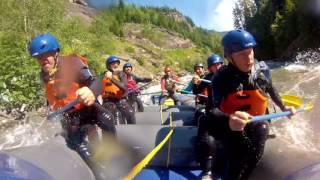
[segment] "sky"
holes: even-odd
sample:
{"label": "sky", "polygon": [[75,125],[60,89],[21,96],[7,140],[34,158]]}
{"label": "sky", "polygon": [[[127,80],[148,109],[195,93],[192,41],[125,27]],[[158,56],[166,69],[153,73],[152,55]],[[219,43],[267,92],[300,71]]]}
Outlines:
{"label": "sky", "polygon": [[[125,3],[132,3],[138,5],[145,6],[160,7],[167,6],[171,8],[175,8],[184,15],[189,16],[197,26],[207,29],[211,30],[220,31],[227,31],[233,29],[233,20],[232,11],[236,0],[124,0]],[[91,1],[100,1],[100,3],[108,3],[116,1],[114,0],[88,0]]]}

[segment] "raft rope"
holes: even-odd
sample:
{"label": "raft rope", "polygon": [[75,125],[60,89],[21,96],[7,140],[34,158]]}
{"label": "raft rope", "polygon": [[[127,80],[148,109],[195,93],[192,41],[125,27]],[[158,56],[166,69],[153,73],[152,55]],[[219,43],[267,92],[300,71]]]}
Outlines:
{"label": "raft rope", "polygon": [[[134,179],[137,174],[139,174],[142,169],[148,165],[148,164],[152,159],[161,149],[168,140],[171,139],[171,135],[173,134],[175,128],[172,123],[172,116],[170,111],[170,130],[166,136],[148,155],[146,155],[144,159],[137,164],[136,165],[128,174],[127,176],[122,179],[127,180],[129,180]],[[168,167],[170,160],[170,147],[171,141],[168,147],[167,165]]]}
{"label": "raft rope", "polygon": [[164,106],[160,105],[160,115],[161,125],[162,125],[164,121],[163,120],[163,107]]}
{"label": "raft rope", "polygon": [[[168,147],[167,158],[166,167],[169,167],[171,154],[171,137],[169,137]],[[171,111],[169,115],[170,117],[170,128],[174,127],[173,126],[172,121],[172,113]]]}

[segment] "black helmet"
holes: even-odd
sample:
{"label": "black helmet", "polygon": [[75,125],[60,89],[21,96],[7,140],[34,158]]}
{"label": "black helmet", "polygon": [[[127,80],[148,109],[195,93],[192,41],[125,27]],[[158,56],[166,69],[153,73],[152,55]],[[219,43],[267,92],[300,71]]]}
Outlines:
{"label": "black helmet", "polygon": [[199,67],[203,68],[204,67],[202,63],[197,63],[194,65],[194,69],[195,71],[197,67]]}

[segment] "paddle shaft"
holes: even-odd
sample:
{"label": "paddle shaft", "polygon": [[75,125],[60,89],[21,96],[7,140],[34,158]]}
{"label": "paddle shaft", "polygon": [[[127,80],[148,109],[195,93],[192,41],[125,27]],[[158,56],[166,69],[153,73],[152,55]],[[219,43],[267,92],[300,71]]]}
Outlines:
{"label": "paddle shaft", "polygon": [[199,79],[202,81],[208,83],[213,83],[209,80],[205,79]]}
{"label": "paddle shaft", "polygon": [[[270,119],[282,117],[288,116],[292,113],[290,111],[286,111],[284,112],[275,113],[264,115],[254,116],[251,120],[250,122],[256,122],[270,120]],[[302,112],[306,111],[305,110],[304,108],[301,108],[296,111],[297,113]]]}
{"label": "paddle shaft", "polygon": [[47,119],[50,120],[57,116],[58,115],[62,114],[62,113],[66,112],[71,109],[76,105],[81,102],[80,101],[80,100],[77,99],[73,101],[66,105],[60,109],[52,113],[47,116]]}
{"label": "paddle shaft", "polygon": [[149,82],[141,86],[134,89],[129,90],[128,93],[129,94],[136,91],[141,90],[143,90],[141,89],[149,85],[151,82]]}
{"label": "paddle shaft", "polygon": [[[181,92],[188,94],[192,94],[195,95],[190,91],[189,91],[181,90]],[[203,98],[208,98],[208,96],[201,94],[196,94],[196,96],[205,97]]]}
{"label": "paddle shaft", "polygon": [[148,95],[157,94],[161,94],[163,92],[161,91],[157,92],[155,92],[143,93],[140,95]]}

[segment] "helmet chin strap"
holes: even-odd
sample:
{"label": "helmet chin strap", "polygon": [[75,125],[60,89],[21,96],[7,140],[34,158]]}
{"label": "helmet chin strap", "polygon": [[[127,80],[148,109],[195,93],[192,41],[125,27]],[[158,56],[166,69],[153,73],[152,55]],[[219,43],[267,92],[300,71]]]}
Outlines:
{"label": "helmet chin strap", "polygon": [[108,65],[107,69],[112,72],[114,72],[114,70],[110,67],[112,66]]}
{"label": "helmet chin strap", "polygon": [[234,65],[235,66],[236,66],[234,62],[234,60],[232,56],[230,54],[229,59],[230,57],[230,63]]}
{"label": "helmet chin strap", "polygon": [[57,53],[54,55],[54,62],[55,62],[54,66],[49,72],[49,76],[52,76],[57,72],[58,68],[57,67],[59,59],[58,56],[59,56],[59,52],[55,52]]}

